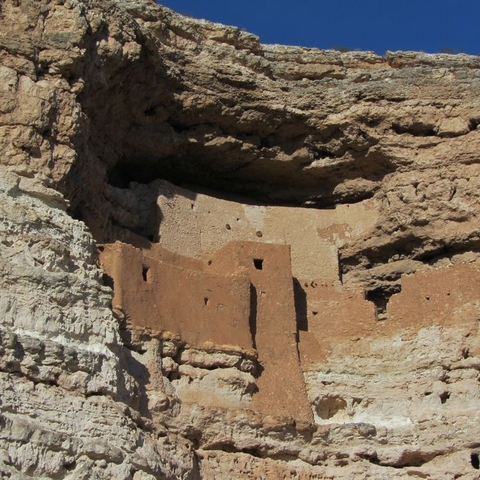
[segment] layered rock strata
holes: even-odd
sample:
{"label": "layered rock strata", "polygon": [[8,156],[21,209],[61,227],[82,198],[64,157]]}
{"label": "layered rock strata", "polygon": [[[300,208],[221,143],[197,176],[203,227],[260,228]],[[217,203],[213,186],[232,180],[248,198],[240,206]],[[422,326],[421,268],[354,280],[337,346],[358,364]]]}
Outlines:
{"label": "layered rock strata", "polygon": [[478,441],[480,396],[478,183],[480,59],[472,56],[344,52],[261,45],[257,37],[237,29],[183,17],[150,1],[6,0],[0,4],[0,285],[0,472],[4,478],[113,478],[142,480],[150,478],[394,478],[477,479],[480,450]]}

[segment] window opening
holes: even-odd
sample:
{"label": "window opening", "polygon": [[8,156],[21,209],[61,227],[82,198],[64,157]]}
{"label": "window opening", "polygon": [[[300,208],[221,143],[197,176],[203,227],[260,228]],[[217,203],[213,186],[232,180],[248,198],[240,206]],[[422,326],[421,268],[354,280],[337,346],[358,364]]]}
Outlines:
{"label": "window opening", "polygon": [[257,270],[263,270],[263,259],[253,259],[253,261],[254,265]]}

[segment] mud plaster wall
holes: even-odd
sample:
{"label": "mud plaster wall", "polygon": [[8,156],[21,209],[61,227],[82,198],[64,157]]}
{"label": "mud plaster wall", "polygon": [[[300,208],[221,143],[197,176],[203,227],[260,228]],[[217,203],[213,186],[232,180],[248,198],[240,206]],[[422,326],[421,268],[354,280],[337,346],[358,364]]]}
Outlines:
{"label": "mud plaster wall", "polygon": [[[159,332],[165,330],[179,335],[182,340],[197,346],[208,345],[239,347],[247,351],[257,350],[262,372],[257,381],[258,393],[254,398],[255,408],[267,414],[286,416],[311,421],[312,415],[306,394],[297,346],[297,329],[289,246],[243,242],[232,242],[219,251],[203,265],[198,263],[195,271],[189,258],[169,254],[156,244],[144,249],[118,242],[104,246],[101,255],[102,266],[114,280],[114,307],[124,311],[133,325]],[[165,257],[176,264],[165,262]]]}
{"label": "mud plaster wall", "polygon": [[[194,346],[211,345],[256,350],[262,370],[256,379],[258,390],[253,399],[255,408],[268,414],[285,415],[308,420],[311,416],[303,375],[318,368],[332,356],[370,356],[367,339],[385,339],[395,335],[416,335],[423,327],[455,325],[467,334],[475,329],[478,318],[480,271],[477,264],[460,264],[401,276],[401,293],[393,295],[380,317],[375,304],[366,299],[364,290],[344,287],[338,275],[336,250],[344,239],[368,231],[377,212],[369,202],[326,211],[246,205],[186,191],[165,182],[160,182],[162,191],[157,201],[160,217],[158,244],[132,237],[130,245],[118,243],[105,246],[102,255],[103,268],[114,278],[115,305],[125,311],[133,325],[158,331],[168,330]],[[316,413],[316,419],[328,417],[324,404]],[[230,240],[243,235],[255,241]],[[284,241],[274,243],[280,233]],[[288,237],[293,245],[283,244]],[[357,215],[361,221],[355,225]]]}
{"label": "mud plaster wall", "polygon": [[254,399],[255,408],[273,415],[288,415],[298,419],[311,420],[311,410],[307,399],[298,352],[296,316],[290,258],[290,247],[286,245],[277,245],[248,242],[231,242],[217,253],[208,263],[208,268],[217,271],[227,271],[242,269],[248,272],[251,284],[251,306],[255,310],[251,312],[251,327],[254,334],[254,343],[263,370],[257,381],[259,393]]}
{"label": "mud plaster wall", "polygon": [[158,234],[161,244],[168,250],[194,258],[201,258],[206,255],[210,255],[231,241],[247,241],[291,245],[292,276],[296,279],[318,279],[331,284],[339,280],[338,261],[338,248],[346,238],[360,237],[373,228],[378,219],[378,209],[374,201],[368,200],[354,204],[340,205],[331,210],[251,205],[217,198],[177,187],[167,182],[158,182],[158,199],[157,204],[161,220],[159,226]]}
{"label": "mud plaster wall", "polygon": [[303,368],[307,370],[318,362],[324,361],[340,345],[344,345],[345,351],[362,353],[363,346],[357,347],[357,342],[362,339],[389,338],[397,334],[408,336],[416,335],[421,329],[431,326],[455,327],[471,333],[476,331],[479,318],[480,302],[480,267],[477,262],[470,264],[461,264],[419,272],[409,275],[403,275],[401,281],[403,291],[392,296],[387,306],[384,320],[378,320],[373,303],[365,299],[364,291],[326,285],[305,284],[307,307],[308,331],[301,331],[299,347],[302,353]]}
{"label": "mud plaster wall", "polygon": [[101,256],[103,267],[114,280],[114,307],[123,309],[129,317],[132,324],[157,331],[166,330],[177,334],[185,341],[198,346],[213,341],[218,345],[235,345],[252,350],[252,339],[249,327],[250,303],[250,283],[246,274],[238,274],[234,271],[222,274],[193,270],[191,262],[179,256],[175,256],[176,265],[160,260],[160,247],[145,250],[117,242],[105,246]]}

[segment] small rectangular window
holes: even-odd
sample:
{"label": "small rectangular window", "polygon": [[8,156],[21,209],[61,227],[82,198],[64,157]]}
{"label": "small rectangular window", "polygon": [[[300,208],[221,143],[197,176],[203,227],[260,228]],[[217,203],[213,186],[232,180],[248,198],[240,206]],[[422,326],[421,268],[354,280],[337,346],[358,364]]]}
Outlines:
{"label": "small rectangular window", "polygon": [[257,270],[263,270],[263,259],[253,259],[253,261],[254,265]]}

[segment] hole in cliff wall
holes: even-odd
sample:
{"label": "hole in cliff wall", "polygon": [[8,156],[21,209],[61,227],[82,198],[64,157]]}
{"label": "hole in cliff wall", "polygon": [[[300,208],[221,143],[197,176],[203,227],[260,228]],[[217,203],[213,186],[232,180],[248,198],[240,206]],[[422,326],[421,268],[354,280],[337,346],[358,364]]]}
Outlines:
{"label": "hole in cliff wall", "polygon": [[360,453],[357,455],[361,458],[362,458],[375,465],[379,465],[380,463],[380,461],[376,452],[372,452],[374,453]]}
{"label": "hole in cliff wall", "polygon": [[476,453],[472,453],[470,456],[470,458],[471,464],[474,469],[480,469],[480,459],[478,454]]}
{"label": "hole in cliff wall", "polygon": [[102,276],[102,280],[104,285],[111,288],[113,291],[114,289],[114,281],[112,277],[105,273]]}
{"label": "hole in cliff wall", "polygon": [[450,396],[450,392],[446,391],[439,395],[440,399],[442,404],[444,404],[449,400]]}
{"label": "hole in cliff wall", "polygon": [[151,106],[151,107],[147,109],[144,111],[144,115],[147,116],[151,117],[156,115],[156,110],[157,110],[156,106]]}
{"label": "hole in cliff wall", "polygon": [[342,398],[338,396],[327,396],[318,400],[315,406],[318,416],[322,419],[327,420],[335,416],[339,412],[346,409],[347,405],[346,401]]}
{"label": "hole in cliff wall", "polygon": [[395,133],[400,134],[409,134],[413,136],[425,137],[428,136],[436,136],[436,132],[433,125],[429,124],[424,124],[419,122],[415,122],[409,125],[405,125],[393,124],[392,129]]}
{"label": "hole in cliff wall", "polygon": [[477,129],[477,128],[480,124],[480,118],[471,118],[469,122],[469,130],[472,131]]}
{"label": "hole in cliff wall", "polygon": [[84,214],[83,209],[84,211],[84,206],[83,202],[80,202],[75,208],[71,209],[67,209],[67,212],[73,219],[78,220],[83,222],[84,220]]}
{"label": "hole in cliff wall", "polygon": [[75,459],[71,459],[66,461],[63,466],[66,471],[71,471],[75,470],[76,466],[76,461]]}
{"label": "hole in cliff wall", "polygon": [[161,161],[155,163],[153,159],[145,158],[121,158],[114,167],[109,170],[107,179],[107,183],[115,187],[124,189],[128,188],[131,182],[143,184],[147,184],[157,179],[162,178],[168,179],[175,183],[178,178],[169,178],[169,175],[164,171],[165,163]]}
{"label": "hole in cliff wall", "polygon": [[241,448],[236,445],[233,441],[229,440],[219,440],[221,441],[211,443],[207,445],[202,446],[204,450],[218,450],[229,453],[242,453],[253,456],[258,458],[262,458],[260,451],[254,448]]}
{"label": "hole in cliff wall", "polygon": [[389,285],[387,286],[383,286],[372,290],[366,291],[365,296],[367,300],[372,302],[375,306],[376,310],[377,320],[385,320],[387,317],[387,306],[391,296],[401,291],[401,285]]}
{"label": "hole in cliff wall", "polygon": [[203,434],[199,429],[192,425],[189,425],[187,428],[185,434],[184,432],[184,437],[191,442],[193,447],[195,450],[199,449],[200,445],[201,445],[202,437]]}
{"label": "hole in cliff wall", "polygon": [[253,261],[254,265],[257,270],[263,270],[263,259],[253,259]]}

